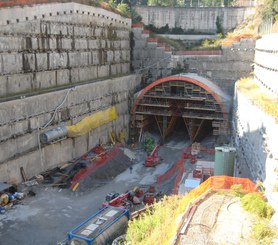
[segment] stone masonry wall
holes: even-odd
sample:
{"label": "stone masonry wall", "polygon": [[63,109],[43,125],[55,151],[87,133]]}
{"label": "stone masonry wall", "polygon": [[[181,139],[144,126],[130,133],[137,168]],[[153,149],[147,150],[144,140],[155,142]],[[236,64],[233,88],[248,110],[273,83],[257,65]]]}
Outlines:
{"label": "stone masonry wall", "polygon": [[184,8],[162,7],[154,7],[136,6],[135,8],[138,14],[142,16],[142,22],[146,25],[151,24],[158,28],[162,27],[168,24],[169,28],[180,27],[185,31],[189,31],[209,33],[216,33],[216,20],[219,16],[224,32],[228,32],[244,21],[247,17],[254,13],[255,9],[254,8],[234,7],[205,8]]}
{"label": "stone masonry wall", "polygon": [[121,75],[129,73],[130,65],[130,44],[129,39],[131,24],[131,20],[102,9],[92,7],[74,3],[67,3],[63,4],[54,4],[36,5],[32,7],[14,8],[0,9],[0,22],[2,25],[0,29],[0,98],[6,97],[2,101],[12,96],[20,94],[30,94],[47,89],[69,86],[84,82],[117,75]]}

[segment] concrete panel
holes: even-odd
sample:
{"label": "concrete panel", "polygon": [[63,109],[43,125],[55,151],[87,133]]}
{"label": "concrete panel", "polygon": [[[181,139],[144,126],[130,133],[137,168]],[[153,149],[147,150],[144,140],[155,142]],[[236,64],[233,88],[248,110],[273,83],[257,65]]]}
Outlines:
{"label": "concrete panel", "polygon": [[0,138],[2,141],[10,138],[13,134],[13,132],[10,125],[6,124],[7,125],[0,126]]}
{"label": "concrete panel", "polygon": [[36,69],[35,64],[36,66],[35,62],[36,64],[35,58],[35,54],[23,54],[23,71],[35,71]]}
{"label": "concrete panel", "polygon": [[129,49],[130,47],[130,43],[129,39],[127,40],[121,40],[121,49]]}
{"label": "concrete panel", "polygon": [[36,132],[32,133],[34,134],[26,134],[17,138],[16,137],[17,152],[18,154],[27,152],[28,151],[32,149],[37,146],[38,146],[38,136]]}
{"label": "concrete panel", "polygon": [[37,66],[37,70],[43,70],[43,71],[48,69],[48,64],[47,53],[37,53],[35,54],[36,56]]}
{"label": "concrete panel", "polygon": [[108,50],[107,53],[107,62],[110,63],[114,61],[114,52],[112,50]]}
{"label": "concrete panel", "polygon": [[87,44],[87,40],[85,39],[75,39],[75,49],[78,50],[86,49],[88,48]]}
{"label": "concrete panel", "polygon": [[62,46],[61,45],[60,42],[61,42],[59,38],[50,38],[52,37],[48,38],[49,48],[50,50],[54,50],[58,49],[58,45]]}
{"label": "concrete panel", "polygon": [[129,73],[130,68],[130,64],[128,63],[123,63],[125,64],[121,64],[122,69],[121,67],[122,74],[126,74]]}
{"label": "concrete panel", "polygon": [[77,116],[81,114],[83,114],[87,112],[89,112],[89,108],[87,103],[82,103],[82,104],[74,106],[71,106],[69,110],[70,112],[70,116],[73,117]]}
{"label": "concrete panel", "polygon": [[110,75],[109,72],[110,70],[108,65],[104,65],[102,66],[98,66],[98,75],[99,79],[101,77],[106,77]]}
{"label": "concrete panel", "polygon": [[2,64],[3,70],[2,68],[3,73],[7,74],[12,73],[17,73],[21,71],[23,66],[22,63],[22,54],[6,54],[8,53],[0,55],[2,56]]}
{"label": "concrete panel", "polygon": [[99,51],[94,51],[92,52],[93,64],[95,65],[99,65],[100,63],[100,56]]}
{"label": "concrete panel", "polygon": [[63,35],[67,35],[67,29],[66,25],[64,25],[57,23],[50,23],[50,27],[49,34],[60,35],[58,34]]}
{"label": "concrete panel", "polygon": [[6,96],[7,92],[7,76],[0,76],[0,97],[4,96],[2,97]]}
{"label": "concrete panel", "polygon": [[66,38],[62,38],[62,49],[67,50],[71,50],[72,46],[72,39]]}
{"label": "concrete panel", "polygon": [[22,121],[16,122],[15,123],[11,125],[11,130],[14,136],[15,135],[21,135],[27,132],[28,128],[28,121],[26,120]]}
{"label": "concrete panel", "polygon": [[22,38],[16,37],[1,36],[0,39],[0,50],[3,52],[11,51],[15,51],[22,50],[23,49],[22,42]]}
{"label": "concrete panel", "polygon": [[97,68],[96,66],[91,66],[89,67],[79,68],[79,81],[84,81],[93,80],[97,78],[98,77],[98,73]]}
{"label": "concrete panel", "polygon": [[112,42],[112,47],[115,49],[120,49],[121,47],[121,40],[116,40]]}
{"label": "concrete panel", "polygon": [[10,140],[0,143],[0,163],[5,161],[10,158],[15,156],[17,154],[17,150],[16,141],[14,139],[10,139]]}
{"label": "concrete panel", "polygon": [[101,45],[100,42],[100,40],[99,39],[95,39],[95,40],[90,39],[89,41],[88,39],[88,48],[91,49],[99,49]]}
{"label": "concrete panel", "polygon": [[73,139],[74,143],[73,141],[74,147],[74,157],[79,157],[86,153],[89,149],[88,148],[88,135],[83,135],[85,136],[78,137]]}
{"label": "concrete panel", "polygon": [[35,75],[35,79],[34,88],[37,89],[49,88],[50,87],[56,86],[56,71],[47,71],[43,72],[37,72]]}
{"label": "concrete panel", "polygon": [[33,48],[32,49],[36,50],[39,49],[39,43],[38,38],[34,37],[32,37],[31,40],[31,44],[29,45]]}
{"label": "concrete panel", "polygon": [[51,69],[66,68],[67,66],[68,59],[67,57],[67,53],[50,53],[49,56],[49,68]]}
{"label": "concrete panel", "polygon": [[26,74],[19,74],[11,75],[7,76],[7,93],[10,95],[22,92],[30,91],[32,86],[31,87],[32,79],[32,74],[28,73]]}
{"label": "concrete panel", "polygon": [[58,154],[60,154],[60,162],[58,164],[64,163],[73,159],[74,158],[73,151],[73,139],[69,139],[71,138],[61,141],[61,148]]}
{"label": "concrete panel", "polygon": [[7,162],[7,167],[8,181],[14,183],[18,183],[23,182],[22,176],[20,171],[20,167],[24,167],[23,168],[26,174],[27,179],[28,179],[43,171],[42,165],[40,162],[40,155],[38,151],[34,151],[34,152],[27,153],[26,155],[18,157],[18,158]]}
{"label": "concrete panel", "polygon": [[57,80],[56,82],[58,86],[60,85],[69,84],[70,82],[70,71],[68,70],[57,70],[56,72],[56,76]]}
{"label": "concrete panel", "polygon": [[71,67],[86,66],[91,63],[91,56],[89,52],[73,52],[69,53],[69,64]]}
{"label": "concrete panel", "polygon": [[[9,180],[9,177],[7,169],[7,165],[6,163],[4,164],[0,164],[0,181],[3,182],[7,182],[11,183]],[[17,183],[17,181],[13,182],[12,183]]]}
{"label": "concrete panel", "polygon": [[121,61],[121,51],[120,50],[116,50],[115,52],[114,50],[114,60],[117,64],[118,63]]}

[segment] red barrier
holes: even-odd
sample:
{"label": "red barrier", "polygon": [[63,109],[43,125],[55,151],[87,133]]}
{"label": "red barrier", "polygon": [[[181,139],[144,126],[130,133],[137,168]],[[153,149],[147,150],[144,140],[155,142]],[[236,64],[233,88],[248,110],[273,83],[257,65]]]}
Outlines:
{"label": "red barrier", "polygon": [[72,179],[70,188],[73,190],[73,189],[79,182],[83,180],[98,169],[109,161],[115,156],[117,155],[120,147],[120,145],[116,145],[113,149],[105,154],[104,154],[98,159],[92,162],[92,164],[91,164],[85,168],[82,169],[76,173]]}
{"label": "red barrier", "polygon": [[174,185],[173,194],[178,194],[178,191],[179,187],[183,174],[185,170],[184,164],[182,164],[179,171],[177,176],[176,176]]}
{"label": "red barrier", "polygon": [[189,50],[185,51],[178,51],[177,50],[176,55],[222,55],[222,50]]}
{"label": "red barrier", "polygon": [[171,168],[165,173],[157,177],[157,183],[161,184],[160,183],[165,181],[166,180],[170,179],[175,172],[183,165],[183,160],[178,160],[178,162]]}

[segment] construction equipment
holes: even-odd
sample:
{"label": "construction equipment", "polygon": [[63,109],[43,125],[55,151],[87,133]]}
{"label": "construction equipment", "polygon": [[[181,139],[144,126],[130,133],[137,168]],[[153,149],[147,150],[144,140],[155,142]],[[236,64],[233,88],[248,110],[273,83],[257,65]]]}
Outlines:
{"label": "construction equipment", "polygon": [[158,156],[158,152],[160,145],[158,145],[160,144],[156,145],[150,154],[148,155],[144,164],[147,167],[153,167],[159,164],[161,160],[161,158],[162,157]]}
{"label": "construction equipment", "polygon": [[102,204],[102,208],[109,205],[110,206],[118,207],[121,208],[126,209],[130,209],[132,205],[131,199],[132,201],[132,197],[133,198],[130,192],[128,192],[126,193],[121,194],[117,193],[110,193],[107,195],[105,200]]}
{"label": "construction equipment", "polygon": [[79,245],[107,244],[111,244],[114,239],[121,234],[123,234],[127,226],[128,222],[130,218],[130,214],[128,210],[116,207],[106,206],[100,210],[84,222],[79,225],[67,234],[68,240],[68,245],[75,245],[79,244]]}

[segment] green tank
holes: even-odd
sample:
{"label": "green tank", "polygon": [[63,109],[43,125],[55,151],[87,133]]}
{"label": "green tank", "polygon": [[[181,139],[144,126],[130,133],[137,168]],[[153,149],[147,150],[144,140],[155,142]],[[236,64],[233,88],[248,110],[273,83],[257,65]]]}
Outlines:
{"label": "green tank", "polygon": [[228,147],[224,146],[222,147],[215,147],[215,156],[214,175],[217,176],[223,175],[228,176],[234,176],[234,166],[236,151],[236,149],[232,147]]}

